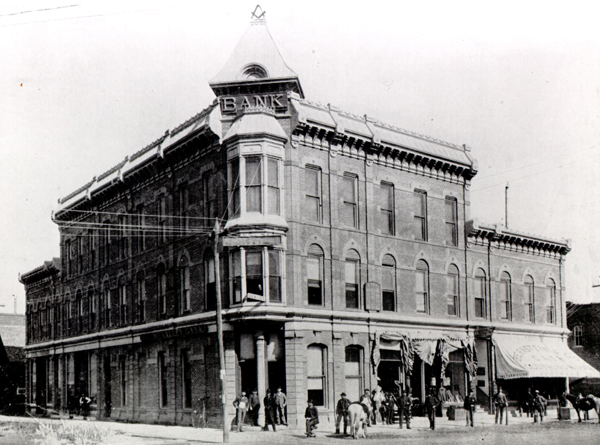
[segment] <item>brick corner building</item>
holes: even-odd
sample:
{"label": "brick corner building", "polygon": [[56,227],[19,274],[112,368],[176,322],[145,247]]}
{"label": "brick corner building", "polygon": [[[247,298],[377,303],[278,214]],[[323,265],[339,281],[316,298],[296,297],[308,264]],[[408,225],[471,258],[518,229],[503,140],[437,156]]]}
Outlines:
{"label": "brick corner building", "polygon": [[215,310],[216,275],[212,233],[217,219],[222,227],[219,262],[224,328],[227,405],[242,391],[257,390],[261,401],[267,388],[287,393],[289,424],[302,424],[307,399],[313,400],[323,418],[332,417],[338,395],[345,391],[352,401],[378,385],[386,392],[409,386],[421,402],[431,385],[464,397],[469,387],[476,388],[479,402],[489,404],[494,385],[500,382],[511,397],[533,384],[551,396],[565,387],[565,378],[594,373],[567,348],[563,258],[570,249],[565,241],[546,239],[471,220],[469,187],[478,169],[469,149],[306,100],[298,76],[285,64],[263,21],[255,18],[222,70],[209,82],[217,99],[202,111],[64,198],[53,217],[60,229],[61,257],[21,276],[27,295],[28,401],[60,411],[76,410],[78,397],[87,392],[94,400],[100,418],[190,425],[193,410],[205,405],[209,420],[217,424],[221,408]]}

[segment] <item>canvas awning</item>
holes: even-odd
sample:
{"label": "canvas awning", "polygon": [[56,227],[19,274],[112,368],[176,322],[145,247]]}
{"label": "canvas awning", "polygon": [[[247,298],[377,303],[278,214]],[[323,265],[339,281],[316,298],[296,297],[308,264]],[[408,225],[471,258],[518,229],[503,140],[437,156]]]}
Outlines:
{"label": "canvas awning", "polygon": [[600,378],[600,372],[591,366],[570,350],[565,342],[558,338],[502,334],[493,334],[492,340],[495,347],[496,369],[496,376],[500,379],[511,379],[533,377],[591,377]]}

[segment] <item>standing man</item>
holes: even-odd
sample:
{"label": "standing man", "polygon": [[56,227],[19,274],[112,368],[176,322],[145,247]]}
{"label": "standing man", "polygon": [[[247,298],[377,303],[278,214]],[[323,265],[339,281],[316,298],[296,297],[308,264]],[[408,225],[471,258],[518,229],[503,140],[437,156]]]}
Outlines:
{"label": "standing man", "polygon": [[508,404],[506,396],[503,392],[501,387],[499,387],[498,392],[494,397],[494,402],[496,409],[495,419],[495,423],[498,424],[498,423],[502,424],[503,420],[503,417],[506,413],[506,425],[508,425],[508,415],[507,406]]}
{"label": "standing man", "polygon": [[544,410],[545,405],[547,402],[545,398],[539,393],[539,390],[535,390],[533,397],[533,411],[534,423],[537,423],[538,412],[540,417],[540,422],[543,422]]}
{"label": "standing man", "polygon": [[233,405],[236,409],[237,413],[237,432],[242,432],[243,431],[242,427],[245,420],[246,414],[248,407],[248,399],[246,396],[246,392],[242,392],[241,396],[234,400]]}
{"label": "standing man", "polygon": [[465,396],[464,404],[464,408],[467,412],[466,414],[467,416],[467,420],[466,418],[467,423],[466,426],[469,426],[474,427],[474,417],[473,419],[476,401],[472,390],[470,390],[466,398]]}
{"label": "standing man", "polygon": [[248,414],[250,418],[252,426],[258,426],[258,418],[260,407],[260,401],[256,389],[251,394],[249,398],[249,409]]}
{"label": "standing man", "polygon": [[275,400],[271,393],[271,389],[267,389],[266,394],[263,401],[265,413],[265,423],[264,430],[268,432],[268,425],[271,424],[274,432],[276,432],[275,411]]}
{"label": "standing man", "polygon": [[439,400],[437,398],[435,394],[435,388],[431,387],[430,391],[426,398],[425,403],[425,408],[428,415],[430,425],[430,429],[435,430],[435,425],[436,409],[439,404]]}
{"label": "standing man", "polygon": [[405,393],[400,386],[400,395],[398,401],[398,410],[399,424],[399,428],[402,429],[403,421],[403,417],[406,423],[407,429],[411,429],[410,424],[411,409],[412,403],[411,390],[408,386]]}
{"label": "standing man", "polygon": [[371,426],[371,418],[373,413],[371,397],[370,391],[369,389],[365,389],[364,393],[361,397],[359,401],[363,406],[365,410],[367,413],[367,426]]}
{"label": "standing man", "polygon": [[287,398],[281,387],[280,386],[274,396],[276,408],[276,416],[277,424],[283,425],[287,426],[287,416],[286,414]]}
{"label": "standing man", "polygon": [[378,418],[381,422],[381,408],[384,398],[382,389],[378,384],[372,394],[373,416],[373,424],[377,424]]}
{"label": "standing man", "polygon": [[346,398],[346,393],[342,392],[341,394],[341,398],[338,402],[336,408],[336,416],[337,414],[336,423],[336,434],[340,434],[340,424],[343,418],[344,428],[344,435],[347,435],[348,412],[348,408],[351,402]]}

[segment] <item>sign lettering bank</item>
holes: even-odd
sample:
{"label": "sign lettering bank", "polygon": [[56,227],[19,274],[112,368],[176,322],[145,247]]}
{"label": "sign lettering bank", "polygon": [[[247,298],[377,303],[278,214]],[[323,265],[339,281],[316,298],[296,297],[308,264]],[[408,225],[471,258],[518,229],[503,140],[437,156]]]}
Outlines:
{"label": "sign lettering bank", "polygon": [[287,95],[283,94],[265,94],[263,95],[252,95],[230,96],[224,96],[219,98],[220,105],[222,113],[227,114],[236,114],[248,108],[261,107],[270,108],[279,112],[287,110],[288,106]]}

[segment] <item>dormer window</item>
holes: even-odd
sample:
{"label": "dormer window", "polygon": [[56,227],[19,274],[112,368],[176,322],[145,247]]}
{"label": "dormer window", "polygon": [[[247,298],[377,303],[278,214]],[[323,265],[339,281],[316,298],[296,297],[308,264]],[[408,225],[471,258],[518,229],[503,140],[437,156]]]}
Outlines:
{"label": "dormer window", "polygon": [[256,64],[252,64],[245,67],[242,74],[245,80],[254,80],[263,79],[268,77],[266,70],[261,66]]}

